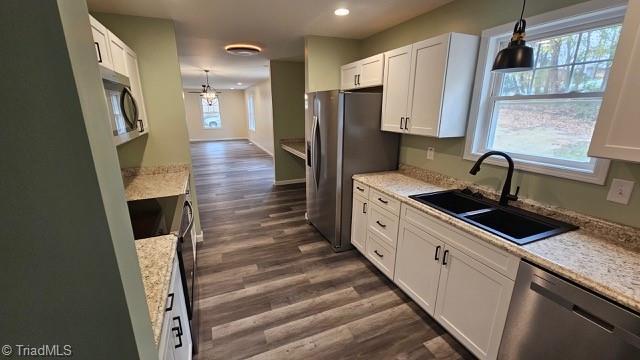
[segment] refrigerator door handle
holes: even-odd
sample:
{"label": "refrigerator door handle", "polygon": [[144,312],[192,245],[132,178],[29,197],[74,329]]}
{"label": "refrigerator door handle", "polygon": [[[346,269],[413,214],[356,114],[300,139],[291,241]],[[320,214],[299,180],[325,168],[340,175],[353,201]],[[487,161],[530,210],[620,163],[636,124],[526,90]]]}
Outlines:
{"label": "refrigerator door handle", "polygon": [[317,153],[317,139],[318,117],[315,115],[313,115],[312,131],[311,138],[311,161],[310,163],[312,176],[317,190],[319,183],[317,176],[317,165],[319,156]]}
{"label": "refrigerator door handle", "polygon": [[322,149],[322,135],[320,131],[320,119],[317,115],[315,120],[316,126],[314,141],[315,141],[315,145],[314,145],[316,153],[314,154],[315,158],[314,164],[315,166],[314,175],[316,183],[316,188],[319,188],[320,177],[321,171],[322,157],[321,153]]}

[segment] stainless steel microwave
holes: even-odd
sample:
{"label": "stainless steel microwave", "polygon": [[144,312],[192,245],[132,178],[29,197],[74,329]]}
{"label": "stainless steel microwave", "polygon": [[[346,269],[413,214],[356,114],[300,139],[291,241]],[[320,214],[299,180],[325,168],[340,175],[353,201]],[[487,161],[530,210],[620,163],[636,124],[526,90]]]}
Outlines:
{"label": "stainless steel microwave", "polygon": [[101,68],[101,72],[108,108],[111,127],[113,136],[117,138],[116,143],[122,143],[138,136],[144,130],[143,123],[139,117],[139,113],[138,106],[130,87],[130,83],[128,77],[107,69]]}

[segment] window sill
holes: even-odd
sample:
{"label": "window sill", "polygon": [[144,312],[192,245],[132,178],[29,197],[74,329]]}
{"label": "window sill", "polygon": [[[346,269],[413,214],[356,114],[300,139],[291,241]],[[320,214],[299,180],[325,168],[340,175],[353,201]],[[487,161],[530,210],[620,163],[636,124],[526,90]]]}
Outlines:
{"label": "window sill", "polygon": [[[591,172],[580,169],[571,168],[536,162],[527,161],[517,158],[513,158],[516,170],[562,178],[588,183],[600,185],[604,185],[606,180],[610,164],[610,160],[604,159],[597,159],[594,171]],[[508,166],[507,161],[501,158],[493,157],[489,157],[483,162],[490,164],[504,167]],[[473,161],[477,161],[482,154],[480,153],[471,153],[465,152],[463,159]]]}

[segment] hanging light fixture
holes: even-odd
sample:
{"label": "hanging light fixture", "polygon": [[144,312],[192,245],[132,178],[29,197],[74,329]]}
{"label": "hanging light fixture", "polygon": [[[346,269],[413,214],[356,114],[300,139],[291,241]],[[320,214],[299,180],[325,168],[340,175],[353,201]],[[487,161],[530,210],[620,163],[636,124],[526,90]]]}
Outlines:
{"label": "hanging light fixture", "polygon": [[210,70],[206,69],[204,70],[206,77],[206,86],[204,83],[202,86],[203,88],[200,94],[201,97],[206,100],[208,105],[213,105],[213,101],[217,98],[216,90],[211,87],[209,83],[209,80],[208,75],[209,71]]}
{"label": "hanging light fixture", "polygon": [[526,22],[523,17],[526,4],[526,0],[524,0],[520,19],[516,22],[511,40],[506,48],[501,50],[497,55],[493,64],[492,71],[505,73],[506,72],[514,72],[530,70],[532,69],[534,64],[533,53],[533,48],[526,46],[525,35]]}

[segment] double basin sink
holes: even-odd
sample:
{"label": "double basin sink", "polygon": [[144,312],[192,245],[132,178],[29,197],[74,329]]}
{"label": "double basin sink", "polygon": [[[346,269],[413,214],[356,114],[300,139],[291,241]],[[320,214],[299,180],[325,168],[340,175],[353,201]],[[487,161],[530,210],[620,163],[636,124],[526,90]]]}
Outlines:
{"label": "double basin sink", "polygon": [[577,229],[576,226],[510,206],[503,206],[493,201],[476,196],[469,191],[455,190],[446,191],[408,196],[411,198],[448,214],[468,223],[519,245],[524,245],[539,240]]}

